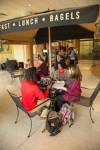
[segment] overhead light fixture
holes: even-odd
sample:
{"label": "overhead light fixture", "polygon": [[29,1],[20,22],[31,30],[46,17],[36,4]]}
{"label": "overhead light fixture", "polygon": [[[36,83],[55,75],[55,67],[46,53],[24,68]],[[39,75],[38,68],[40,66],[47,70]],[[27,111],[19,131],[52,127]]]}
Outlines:
{"label": "overhead light fixture", "polygon": [[31,3],[28,3],[28,6],[31,7],[32,6]]}
{"label": "overhead light fixture", "polygon": [[0,17],[4,17],[8,15],[5,13],[0,13]]}

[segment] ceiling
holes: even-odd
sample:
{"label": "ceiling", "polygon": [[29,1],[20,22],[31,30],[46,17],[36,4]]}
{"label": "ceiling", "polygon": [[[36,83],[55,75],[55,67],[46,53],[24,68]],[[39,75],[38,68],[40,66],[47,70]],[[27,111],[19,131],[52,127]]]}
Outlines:
{"label": "ceiling", "polygon": [[[11,19],[27,16],[37,14],[35,13],[40,13],[44,11],[48,11],[48,7],[49,9],[50,10],[57,10],[67,8],[77,7],[81,7],[96,4],[100,4],[100,0],[11,0],[0,0],[0,22]],[[33,37],[35,37],[35,36],[38,31],[38,29],[30,30],[29,30],[17,32],[8,33],[0,34],[0,38],[2,41],[2,39],[11,41],[11,43],[20,43],[18,42],[25,43],[31,42],[33,41]],[[95,32],[96,28],[94,23],[90,24],[80,24],[80,26],[90,31],[91,31]]]}
{"label": "ceiling", "polygon": [[49,8],[51,10],[57,9],[56,10],[67,8],[76,7],[86,6],[96,4],[100,4],[100,0],[0,0],[0,22],[6,20],[15,18],[20,17],[26,16],[28,15],[32,15],[32,14],[41,12],[49,10],[47,9]]}

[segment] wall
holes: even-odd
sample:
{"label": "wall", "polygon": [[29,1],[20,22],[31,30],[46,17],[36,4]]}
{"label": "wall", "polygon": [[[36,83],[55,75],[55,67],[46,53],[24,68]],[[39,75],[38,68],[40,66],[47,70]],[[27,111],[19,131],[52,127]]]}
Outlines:
{"label": "wall", "polygon": [[24,46],[22,45],[13,45],[13,54],[15,59],[19,62],[23,62],[24,60]]}
{"label": "wall", "polygon": [[38,54],[42,55],[42,50],[44,47],[44,45],[43,44],[39,44],[37,45],[33,45],[33,63],[36,68],[38,65]]}
{"label": "wall", "polygon": [[80,59],[94,59],[92,58],[93,48],[93,40],[81,40],[80,43]]}
{"label": "wall", "polygon": [[0,51],[0,63],[1,63],[5,62],[7,58],[10,59],[14,59],[13,48],[13,46],[11,45],[3,45],[4,50],[2,51]]}

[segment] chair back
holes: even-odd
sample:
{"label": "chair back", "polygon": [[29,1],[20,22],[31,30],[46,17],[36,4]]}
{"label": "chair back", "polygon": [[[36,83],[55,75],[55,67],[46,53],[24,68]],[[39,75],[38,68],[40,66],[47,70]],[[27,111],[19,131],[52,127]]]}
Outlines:
{"label": "chair back", "polygon": [[26,113],[27,113],[27,112],[23,106],[20,100],[20,97],[19,97],[15,94],[11,92],[8,90],[7,91],[15,104],[17,108],[19,108]]}
{"label": "chair back", "polygon": [[100,80],[99,83],[97,85],[90,98],[90,105],[92,105],[92,104],[100,90]]}
{"label": "chair back", "polygon": [[18,69],[18,65],[16,60],[8,60],[6,63],[7,72],[8,71],[14,71]]}

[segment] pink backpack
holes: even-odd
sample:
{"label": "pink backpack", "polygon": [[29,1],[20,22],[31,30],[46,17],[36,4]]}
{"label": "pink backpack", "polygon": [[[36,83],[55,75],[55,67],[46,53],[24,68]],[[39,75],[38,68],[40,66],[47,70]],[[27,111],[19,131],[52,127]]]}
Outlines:
{"label": "pink backpack", "polygon": [[71,126],[74,122],[74,112],[71,107],[68,107],[70,106],[66,103],[64,104],[63,104],[59,113],[59,115],[61,119],[63,125],[67,124],[67,122],[70,128]]}
{"label": "pink backpack", "polygon": [[71,80],[65,81],[65,87],[67,88],[67,92],[65,92],[64,96],[64,100],[67,101],[71,102],[72,101],[80,101],[81,92],[80,83],[79,81],[73,79]]}

